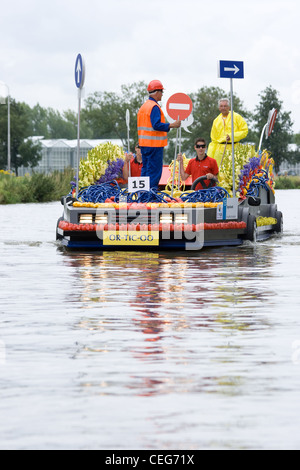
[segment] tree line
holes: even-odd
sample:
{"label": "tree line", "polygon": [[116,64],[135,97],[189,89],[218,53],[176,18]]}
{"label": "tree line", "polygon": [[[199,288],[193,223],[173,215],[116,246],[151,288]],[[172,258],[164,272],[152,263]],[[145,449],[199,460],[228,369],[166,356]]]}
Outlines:
{"label": "tree line", "polygon": [[[147,96],[146,92],[147,84],[143,81],[121,86],[120,93],[103,91],[97,91],[87,97],[82,108],[81,115],[80,135],[82,139],[121,139],[127,149],[127,129],[125,116],[128,108],[130,115],[130,140],[132,150],[138,138],[137,134],[136,121],[137,112]],[[22,102],[18,102],[12,98],[10,107],[11,111],[11,166],[16,171],[21,165],[35,167],[40,158],[41,147],[38,142],[29,138],[33,136],[42,136],[46,139],[77,139],[77,112],[70,110],[60,112],[50,108],[44,108],[38,104],[32,107]],[[271,153],[278,169],[283,159],[293,163],[300,160],[300,134],[293,135],[291,112],[285,111],[278,91],[269,86],[258,96],[258,102],[252,111],[247,110],[239,97],[234,94],[234,110],[243,116],[247,122],[250,131],[244,142],[251,142],[258,146],[262,130],[268,118],[269,111],[275,107],[278,111],[278,115],[273,132],[265,145]],[[224,90],[218,87],[202,87],[197,91],[189,94],[193,102],[193,114],[194,122],[189,128],[189,133],[183,131],[184,145],[183,151],[190,157],[194,154],[193,146],[196,138],[203,137],[209,142],[212,123],[219,113],[218,106],[218,100],[229,95]],[[5,169],[7,165],[7,104],[1,104],[0,109],[0,169]],[[165,163],[169,163],[174,157],[175,147],[174,143],[175,133],[171,130],[169,144],[165,154]],[[298,147],[296,151],[289,150],[289,143],[296,143]]]}

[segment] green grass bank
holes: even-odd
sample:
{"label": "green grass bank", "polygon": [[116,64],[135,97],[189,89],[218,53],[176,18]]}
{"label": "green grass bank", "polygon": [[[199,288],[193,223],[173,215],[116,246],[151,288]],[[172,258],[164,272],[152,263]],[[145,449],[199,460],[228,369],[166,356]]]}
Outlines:
{"label": "green grass bank", "polygon": [[278,189],[300,189],[300,176],[280,176],[282,177],[277,177],[275,180],[276,183],[275,190]]}
{"label": "green grass bank", "polygon": [[56,201],[70,192],[71,187],[70,183],[74,177],[74,169],[67,169],[63,172],[56,171],[48,175],[38,174],[36,173],[31,176],[27,175],[22,177],[17,177],[6,172],[0,171],[0,204],[32,203]]}

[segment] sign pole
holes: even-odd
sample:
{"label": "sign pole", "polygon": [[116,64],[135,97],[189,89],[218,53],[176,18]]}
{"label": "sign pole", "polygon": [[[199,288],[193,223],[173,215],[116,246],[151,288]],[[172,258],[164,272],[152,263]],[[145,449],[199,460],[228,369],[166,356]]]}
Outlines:
{"label": "sign pole", "polygon": [[240,61],[227,61],[221,60],[223,61],[219,61],[218,69],[220,78],[230,78],[230,83],[231,105],[231,134],[232,156],[233,190],[233,198],[237,197],[236,196],[235,169],[235,165],[234,144],[235,139],[234,138],[234,125],[233,102],[233,79],[244,79],[244,63]]}
{"label": "sign pole", "polygon": [[233,104],[233,80],[234,79],[230,78],[230,83],[231,103],[231,131],[232,151],[232,165],[233,185],[233,197],[236,197],[235,178],[235,164],[234,145],[234,123]]}
{"label": "sign pole", "polygon": [[266,123],[263,128],[261,135],[259,144],[259,148],[258,150],[260,153],[261,149],[263,138],[264,133],[267,127],[268,123]]}
{"label": "sign pole", "polygon": [[81,103],[82,89],[84,84],[85,76],[85,65],[81,55],[78,53],[75,64],[75,83],[78,90],[78,113],[77,136],[77,154],[76,177],[76,198],[78,197],[79,187],[79,173],[80,151],[80,123]]}
{"label": "sign pole", "polygon": [[79,88],[78,91],[78,115],[77,134],[77,168],[76,172],[77,176],[76,181],[76,198],[77,200],[79,189],[79,172],[80,152],[80,123],[81,103],[81,88]]}
{"label": "sign pole", "polygon": [[10,95],[8,90],[7,102],[8,110],[8,134],[7,136],[8,148],[7,152],[8,156],[8,170],[10,173],[11,169],[11,138],[10,121],[11,121],[10,114]]}
{"label": "sign pole", "polygon": [[175,181],[175,174],[176,168],[177,154],[178,136],[179,131],[177,127],[176,137],[175,152],[174,160],[173,173],[172,189],[171,196],[173,197]]}
{"label": "sign pole", "polygon": [[[183,93],[176,93],[169,98],[166,107],[167,113],[170,118],[176,120],[184,120],[188,118],[192,113],[193,105],[191,98],[187,95]],[[176,139],[175,153],[174,160],[173,174],[172,187],[172,197],[173,197],[175,182],[175,176],[177,156],[178,136],[179,138],[179,153],[181,153],[181,146],[182,142],[181,133],[181,125],[180,128],[177,128]],[[180,162],[178,162],[178,170],[179,174],[178,179],[178,190],[180,190]]]}
{"label": "sign pole", "polygon": [[[178,165],[178,191],[180,191],[180,186],[181,170],[181,165],[179,160]],[[182,144],[181,146],[182,140],[181,126],[180,125],[179,132],[179,152],[181,155],[181,150]],[[178,115],[178,119],[179,121],[179,117]]]}

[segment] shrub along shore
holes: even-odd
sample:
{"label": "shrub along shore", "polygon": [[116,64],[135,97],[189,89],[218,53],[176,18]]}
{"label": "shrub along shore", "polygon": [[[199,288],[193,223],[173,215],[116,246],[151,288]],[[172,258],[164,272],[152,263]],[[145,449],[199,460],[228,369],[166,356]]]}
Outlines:
{"label": "shrub along shore", "polygon": [[300,189],[300,176],[280,176],[282,177],[278,177],[275,179],[276,183],[275,189]]}
{"label": "shrub along shore", "polygon": [[36,173],[31,176],[27,175],[22,177],[17,177],[6,172],[0,171],[0,204],[34,203],[47,202],[60,200],[62,196],[66,195],[70,192],[71,186],[70,182],[71,182],[74,176],[74,169],[67,169],[62,172],[56,171],[49,175],[45,175]]}
{"label": "shrub along shore", "polygon": [[[0,204],[35,203],[58,201],[63,196],[69,194],[71,187],[70,183],[74,177],[74,169],[67,169],[63,172],[56,171],[49,175],[38,174],[36,173],[31,176],[17,177],[11,175],[6,172],[0,171]],[[275,189],[300,189],[300,176],[283,176],[275,179],[276,183]]]}

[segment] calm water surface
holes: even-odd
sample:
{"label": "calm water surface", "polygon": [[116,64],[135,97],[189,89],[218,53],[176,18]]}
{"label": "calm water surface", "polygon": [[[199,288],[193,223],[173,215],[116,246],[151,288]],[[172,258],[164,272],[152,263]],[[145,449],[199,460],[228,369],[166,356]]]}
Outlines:
{"label": "calm water surface", "polygon": [[209,249],[196,253],[66,253],[55,242],[56,221],[62,212],[61,203],[0,206],[1,231],[0,236],[0,449],[11,449],[300,449],[300,287],[299,278],[300,242],[299,191],[277,191],[277,203],[284,214],[285,232],[282,238],[276,237],[266,242],[235,248]]}

